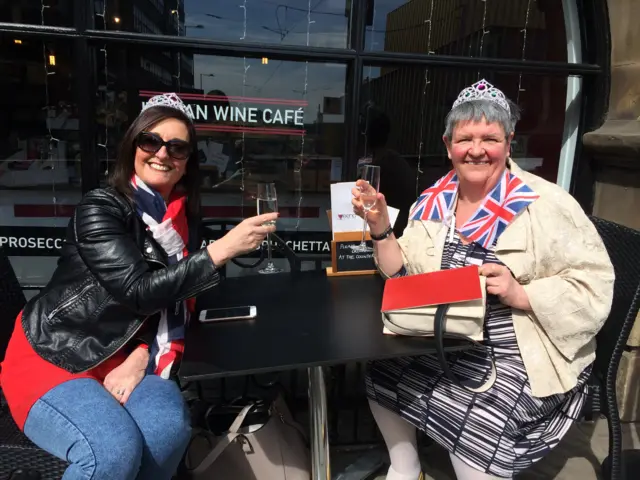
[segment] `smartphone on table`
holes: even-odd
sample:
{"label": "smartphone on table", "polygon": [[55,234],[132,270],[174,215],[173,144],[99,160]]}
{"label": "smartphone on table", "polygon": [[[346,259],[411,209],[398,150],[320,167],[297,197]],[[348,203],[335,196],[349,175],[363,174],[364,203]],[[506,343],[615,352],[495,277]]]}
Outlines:
{"label": "smartphone on table", "polygon": [[221,321],[252,319],[256,318],[257,314],[257,310],[256,306],[240,306],[238,307],[229,307],[203,310],[200,312],[199,319],[200,323],[209,323]]}

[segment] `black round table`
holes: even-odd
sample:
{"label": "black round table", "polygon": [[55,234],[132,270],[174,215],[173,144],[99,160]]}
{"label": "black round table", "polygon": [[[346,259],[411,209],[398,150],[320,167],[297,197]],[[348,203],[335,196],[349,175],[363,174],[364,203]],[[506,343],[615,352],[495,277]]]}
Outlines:
{"label": "black round table", "polygon": [[[188,328],[180,374],[184,380],[193,381],[238,375],[256,374],[302,368],[309,368],[309,403],[311,422],[312,467],[314,480],[327,480],[331,478],[329,458],[326,393],[322,367],[353,362],[417,355],[436,352],[431,338],[384,335],[380,310],[384,282],[378,275],[341,277],[327,277],[324,271],[309,272],[256,275],[227,279],[219,286],[198,297],[197,309],[252,305],[257,307],[257,317],[253,319],[200,323],[196,314]],[[466,342],[451,341],[446,347],[452,351],[469,347]]]}

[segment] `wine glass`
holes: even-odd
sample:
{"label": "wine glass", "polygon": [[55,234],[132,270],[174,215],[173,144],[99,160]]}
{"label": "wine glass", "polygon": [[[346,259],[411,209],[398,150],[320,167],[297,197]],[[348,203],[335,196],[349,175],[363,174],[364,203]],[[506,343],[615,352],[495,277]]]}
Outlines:
{"label": "wine glass", "polygon": [[375,206],[377,199],[377,194],[379,190],[380,178],[380,166],[374,165],[363,165],[360,171],[360,179],[367,183],[359,187],[361,191],[360,197],[363,204],[364,214],[362,236],[361,242],[359,245],[352,247],[353,250],[359,252],[369,252],[373,250],[366,245],[365,239],[367,224],[366,218],[369,211]]}
{"label": "wine glass", "polygon": [[[257,211],[258,215],[275,212],[278,212],[277,194],[276,192],[275,183],[272,182],[268,183],[258,183],[257,206]],[[268,274],[279,273],[283,271],[281,268],[275,267],[272,260],[272,251],[270,234],[267,235],[268,261],[267,266],[258,272],[262,274]],[[263,223],[266,226],[275,226],[276,222],[275,220]]]}
{"label": "wine glass", "polygon": [[371,165],[373,161],[373,159],[370,154],[366,156],[362,157],[358,160],[357,169],[357,175],[356,180],[362,178],[362,174],[364,169],[367,165]]}

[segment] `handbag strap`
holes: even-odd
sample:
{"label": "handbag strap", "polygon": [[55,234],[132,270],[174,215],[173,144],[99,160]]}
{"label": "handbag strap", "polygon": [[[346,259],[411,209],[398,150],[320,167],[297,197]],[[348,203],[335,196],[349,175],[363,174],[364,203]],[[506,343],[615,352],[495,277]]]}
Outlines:
{"label": "handbag strap", "polygon": [[[490,354],[491,372],[486,382],[481,386],[474,388],[468,387],[462,384],[459,379],[455,376],[449,367],[449,363],[445,355],[444,339],[446,331],[446,315],[449,308],[450,304],[442,304],[437,307],[434,320],[434,334],[436,346],[436,351],[442,370],[452,383],[468,391],[475,393],[482,393],[488,391],[494,384],[497,378],[497,373],[494,360]],[[474,340],[464,337],[464,339],[469,341],[478,346],[487,349],[487,347]]]}
{"label": "handbag strap", "polygon": [[302,439],[303,443],[309,445],[309,440],[307,435],[303,427],[294,420],[289,421],[281,411],[278,407],[277,402],[274,402],[272,409],[275,414],[278,415],[279,420],[285,425],[292,428],[298,432]]}
{"label": "handbag strap", "polygon": [[252,403],[245,406],[239,413],[232,424],[227,435],[221,438],[212,450],[200,463],[197,467],[188,470],[191,475],[198,476],[204,474],[224,451],[236,438],[242,434],[238,432],[251,408],[255,405]]}

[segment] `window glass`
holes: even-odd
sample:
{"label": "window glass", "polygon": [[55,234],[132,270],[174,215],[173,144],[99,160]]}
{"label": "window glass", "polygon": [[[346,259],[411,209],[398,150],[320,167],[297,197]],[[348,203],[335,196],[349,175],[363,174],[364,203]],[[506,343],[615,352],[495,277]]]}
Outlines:
{"label": "window glass", "polygon": [[368,24],[366,32],[366,50],[380,51],[479,57],[566,61],[566,38],[562,5],[560,1],[498,0],[368,0]]}
{"label": "window glass", "polygon": [[246,59],[148,49],[128,48],[108,47],[106,73],[104,69],[104,52],[97,50],[100,91],[97,118],[99,125],[96,144],[108,146],[100,149],[102,170],[106,175],[112,171],[120,139],[145,102],[156,93],[176,91],[193,112],[197,131],[203,196],[203,216],[217,228],[224,228],[256,213],[256,183],[272,181],[276,183],[280,213],[278,232],[298,254],[329,254],[330,233],[326,211],[329,207],[330,183],[342,180],[342,165],[345,140],[344,109],[345,66],[337,64],[292,62],[263,59]]}
{"label": "window glass", "polygon": [[0,144],[0,243],[10,256],[18,277],[22,283],[36,284],[45,283],[52,273],[68,220],[80,197],[81,186],[79,129],[74,84],[73,66],[70,43],[44,41],[33,38],[4,37],[1,41],[0,74],[0,136],[3,140]]}
{"label": "window glass", "polygon": [[322,47],[346,48],[350,11],[345,0],[145,0],[122,1],[118,0],[95,1],[96,27],[111,30],[122,30],[150,34],[184,36],[234,42],[242,41],[247,42]]}
{"label": "window glass", "polygon": [[[500,73],[492,70],[470,71],[451,69],[437,69],[377,67],[365,67],[363,75],[361,118],[366,118],[368,114],[375,119],[388,117],[387,130],[381,135],[374,122],[374,136],[360,134],[359,157],[366,157],[376,153],[396,155],[409,164],[414,174],[418,192],[430,185],[451,168],[442,139],[445,128],[445,118],[460,91],[483,77],[504,92],[506,96],[519,105],[522,110],[522,116],[516,128],[512,149],[512,156],[518,165],[555,183],[557,175],[564,128],[566,93],[566,78],[540,75],[520,75],[516,73]],[[378,145],[380,138],[386,138],[384,144]],[[422,173],[418,175],[418,166]]]}
{"label": "window glass", "polygon": [[10,0],[0,0],[0,22],[43,25],[52,26],[63,26],[68,27],[73,26],[74,21],[73,14],[73,6],[74,2],[71,0],[22,0],[18,2]]}

